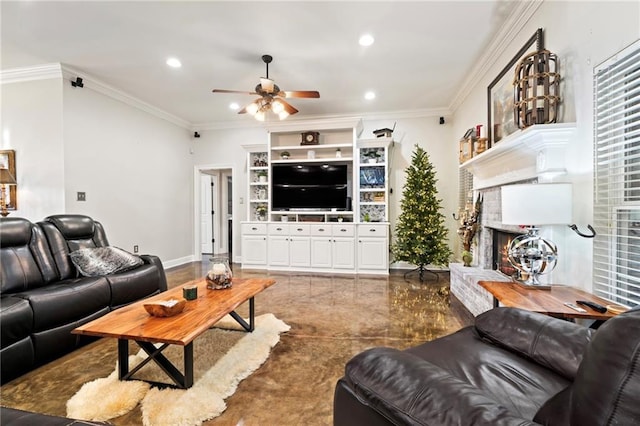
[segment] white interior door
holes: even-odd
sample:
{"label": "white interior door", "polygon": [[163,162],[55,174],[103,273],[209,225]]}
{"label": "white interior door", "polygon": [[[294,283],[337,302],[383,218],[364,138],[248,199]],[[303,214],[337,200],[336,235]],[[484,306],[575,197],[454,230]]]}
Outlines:
{"label": "white interior door", "polygon": [[213,209],[212,198],[212,176],[205,174],[201,174],[200,185],[200,209],[201,253],[212,254],[213,252],[213,241],[214,237],[213,232],[213,219],[212,215]]}

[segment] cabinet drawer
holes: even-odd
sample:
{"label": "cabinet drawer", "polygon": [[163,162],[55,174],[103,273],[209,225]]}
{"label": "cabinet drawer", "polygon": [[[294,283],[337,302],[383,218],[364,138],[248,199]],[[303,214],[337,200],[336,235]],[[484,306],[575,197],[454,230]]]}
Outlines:
{"label": "cabinet drawer", "polygon": [[358,237],[387,237],[388,231],[388,225],[374,224],[359,224],[358,227]]}
{"label": "cabinet drawer", "polygon": [[332,235],[332,230],[331,225],[327,224],[313,224],[311,225],[310,226],[310,232],[312,236],[328,236]]}
{"label": "cabinet drawer", "polygon": [[354,227],[355,229],[355,226],[351,224],[345,224],[335,225],[336,224],[332,225],[332,235],[335,236],[343,236],[350,237],[354,236],[355,232]]}
{"label": "cabinet drawer", "polygon": [[254,223],[248,223],[246,224],[242,224],[242,235],[263,235],[267,233],[267,225],[263,223],[262,224]]}
{"label": "cabinet drawer", "polygon": [[289,235],[289,228],[287,224],[275,223],[273,223],[268,225],[268,229],[269,235]]}
{"label": "cabinet drawer", "polygon": [[298,235],[310,235],[310,225],[308,224],[290,224],[289,227],[289,235],[293,236]]}

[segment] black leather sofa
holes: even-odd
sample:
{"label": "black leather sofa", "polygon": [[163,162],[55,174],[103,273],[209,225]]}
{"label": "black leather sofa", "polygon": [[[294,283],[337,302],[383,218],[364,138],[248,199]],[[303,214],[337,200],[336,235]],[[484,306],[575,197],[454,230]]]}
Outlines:
{"label": "black leather sofa", "polygon": [[142,255],[143,264],[132,269],[104,276],[81,276],[70,259],[70,253],[82,248],[105,247],[109,245],[105,232],[101,224],[84,215],[55,215],[35,224],[23,218],[0,218],[0,353],[1,383],[6,382],[95,339],[70,333],[74,328],[101,316],[119,307],[166,290],[167,284],[164,270],[157,256]]}
{"label": "black leather sofa", "polygon": [[63,417],[40,414],[11,408],[5,407],[0,407],[0,423],[4,426],[88,426],[111,425],[111,423],[79,420],[71,419]]}
{"label": "black leather sofa", "polygon": [[334,399],[334,425],[439,425],[548,425],[553,426],[640,425],[640,309],[634,309],[607,321],[596,331],[573,323],[526,311],[510,308],[497,308],[477,316],[474,326],[467,327],[453,334],[403,351],[387,348],[373,348],[357,355],[347,363],[344,377],[337,382]]}

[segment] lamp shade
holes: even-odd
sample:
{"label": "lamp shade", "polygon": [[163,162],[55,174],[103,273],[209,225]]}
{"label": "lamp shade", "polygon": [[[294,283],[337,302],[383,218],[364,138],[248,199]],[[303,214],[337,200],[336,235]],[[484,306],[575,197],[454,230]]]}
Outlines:
{"label": "lamp shade", "polygon": [[572,185],[564,184],[528,184],[508,185],[501,187],[502,205],[502,223],[506,225],[567,225],[572,223]]}
{"label": "lamp shade", "polygon": [[13,175],[10,173],[8,169],[4,168],[0,168],[0,184],[4,184],[15,185],[17,184],[15,179]]}

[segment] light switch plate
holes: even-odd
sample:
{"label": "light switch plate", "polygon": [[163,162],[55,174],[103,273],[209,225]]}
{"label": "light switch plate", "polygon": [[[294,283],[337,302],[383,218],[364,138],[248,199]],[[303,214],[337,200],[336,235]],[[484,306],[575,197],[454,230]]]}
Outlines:
{"label": "light switch plate", "polygon": [[86,193],[84,192],[77,192],[77,201],[86,201]]}

